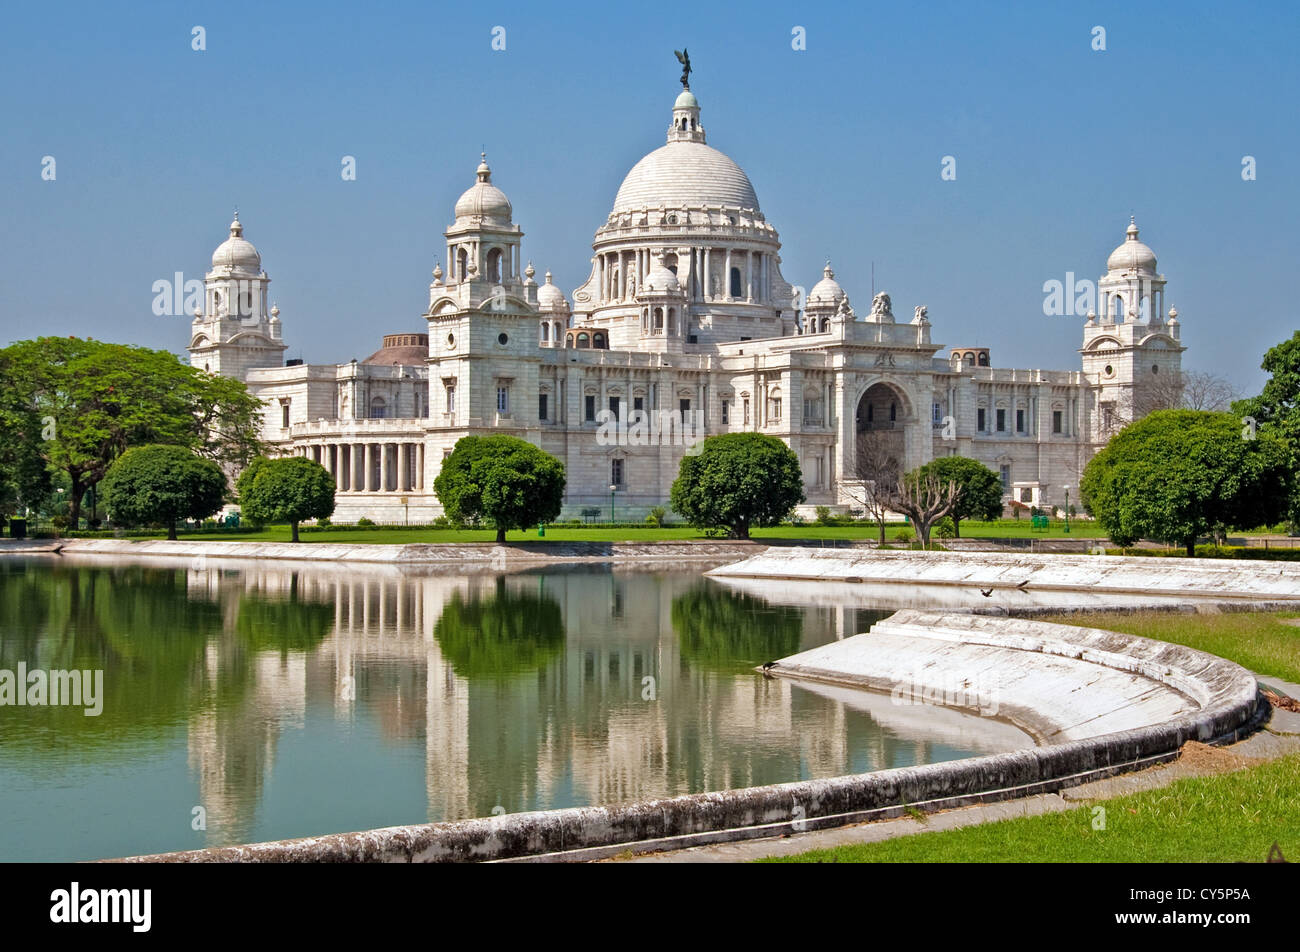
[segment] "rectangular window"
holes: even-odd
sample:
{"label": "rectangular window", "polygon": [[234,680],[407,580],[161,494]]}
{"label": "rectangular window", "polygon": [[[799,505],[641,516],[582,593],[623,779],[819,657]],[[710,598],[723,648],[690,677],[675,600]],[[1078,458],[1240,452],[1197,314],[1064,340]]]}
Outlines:
{"label": "rectangular window", "polygon": [[545,422],[548,418],[548,395],[543,393],[539,395],[539,420]]}
{"label": "rectangular window", "polygon": [[1006,432],[1006,410],[1002,408],[998,408],[996,411],[996,432]]}
{"label": "rectangular window", "polygon": [[684,420],[689,413],[691,402],[689,399],[681,399],[679,402],[679,409]]}
{"label": "rectangular window", "polygon": [[506,414],[510,413],[509,406],[509,388],[505,386],[499,386],[497,389],[497,413]]}
{"label": "rectangular window", "polygon": [[290,401],[285,401],[281,403],[282,413],[282,427],[287,429],[290,425]]}
{"label": "rectangular window", "polygon": [[620,415],[620,407],[619,409],[620,399],[617,397],[612,396],[608,398],[609,410],[616,420]]}
{"label": "rectangular window", "polygon": [[447,384],[445,388],[446,396],[446,413],[454,413],[456,408],[455,406],[456,388],[454,384]]}
{"label": "rectangular window", "polygon": [[624,483],[624,461],[621,459],[613,459],[611,462],[611,485],[622,486]]}
{"label": "rectangular window", "polygon": [[595,422],[596,416],[596,395],[585,395],[585,413],[584,418],[586,422]]}
{"label": "rectangular window", "polygon": [[644,397],[638,396],[633,398],[633,411],[644,411]]}
{"label": "rectangular window", "polygon": [[977,430],[980,432],[986,432],[986,410],[980,407],[977,411]]}
{"label": "rectangular window", "polygon": [[743,425],[748,426],[750,423],[750,403],[748,399],[744,399],[742,403],[743,411]]}
{"label": "rectangular window", "polygon": [[725,400],[721,400],[721,421],[724,425],[729,423],[729,401]]}
{"label": "rectangular window", "polygon": [[1025,427],[1025,411],[1022,409],[1016,409],[1016,431],[1022,433],[1026,432]]}
{"label": "rectangular window", "polygon": [[779,398],[774,398],[770,400],[770,419],[774,421],[779,421],[781,418],[781,414],[782,400]]}
{"label": "rectangular window", "polygon": [[1010,490],[1011,478],[1011,471],[1009,465],[1002,465],[1000,468],[1000,476],[1002,487],[1004,492]]}
{"label": "rectangular window", "polygon": [[932,406],[932,421],[936,423],[942,422],[941,407],[940,403],[934,403]]}
{"label": "rectangular window", "polygon": [[1055,434],[1063,434],[1063,411],[1055,410],[1052,414],[1052,432]]}

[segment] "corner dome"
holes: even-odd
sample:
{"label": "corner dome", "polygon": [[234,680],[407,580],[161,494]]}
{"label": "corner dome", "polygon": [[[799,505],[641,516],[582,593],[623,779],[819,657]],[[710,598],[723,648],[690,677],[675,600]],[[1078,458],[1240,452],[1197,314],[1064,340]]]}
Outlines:
{"label": "corner dome", "polygon": [[256,274],[261,272],[261,261],[260,254],[252,243],[243,238],[243,227],[236,214],[230,226],[230,236],[214,250],[210,264],[214,270],[227,268]]}
{"label": "corner dome", "polygon": [[538,306],[540,310],[550,312],[569,312],[568,303],[562,291],[554,285],[552,273],[548,270],[545,275],[545,283],[538,288],[537,294]]}
{"label": "corner dome", "polygon": [[1126,240],[1111,253],[1107,260],[1107,270],[1113,272],[1136,271],[1157,274],[1157,260],[1153,251],[1144,243],[1138,240],[1138,229],[1133,217],[1126,231]]}
{"label": "corner dome", "polygon": [[834,272],[828,261],[823,271],[824,277],[809,292],[807,300],[809,305],[837,305],[847,297],[846,293],[834,278]]}
{"label": "corner dome", "polygon": [[491,224],[511,225],[512,206],[505,194],[491,182],[491,171],[484,154],[476,171],[477,182],[464,192],[456,202],[454,211],[457,221],[464,219],[475,219]]}
{"label": "corner dome", "polygon": [[675,273],[666,267],[662,254],[655,257],[654,263],[645,278],[642,290],[646,293],[659,293],[680,294],[682,290]]}

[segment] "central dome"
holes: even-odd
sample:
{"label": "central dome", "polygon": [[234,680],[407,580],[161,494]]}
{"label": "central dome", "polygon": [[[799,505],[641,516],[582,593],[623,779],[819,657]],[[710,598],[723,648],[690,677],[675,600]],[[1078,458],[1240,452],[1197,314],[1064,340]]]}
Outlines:
{"label": "central dome", "polygon": [[648,154],[635,165],[622,182],[614,202],[614,212],[632,211],[641,207],[723,205],[758,211],[759,205],[755,191],[745,172],[725,154],[701,142],[674,141]]}

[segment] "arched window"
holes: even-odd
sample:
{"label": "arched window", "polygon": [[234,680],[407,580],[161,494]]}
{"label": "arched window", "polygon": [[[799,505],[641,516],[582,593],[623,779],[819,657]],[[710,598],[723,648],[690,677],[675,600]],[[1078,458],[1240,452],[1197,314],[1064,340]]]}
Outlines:
{"label": "arched window", "polygon": [[676,312],[674,308],[668,308],[668,315],[667,332],[669,336],[674,336],[676,333]]}
{"label": "arched window", "polygon": [[821,322],[821,332],[829,332],[829,318],[823,318]]}
{"label": "arched window", "polygon": [[577,336],[577,344],[578,348],[585,349],[590,347],[590,339],[588,333],[579,333]]}
{"label": "arched window", "polygon": [[462,281],[466,279],[467,273],[468,255],[466,249],[461,248],[456,252],[457,268],[457,278]]}
{"label": "arched window", "polygon": [[654,316],[654,332],[662,332],[664,324],[664,314],[662,308],[656,307],[653,312]]}
{"label": "arched window", "polygon": [[896,421],[896,412],[897,408],[895,403],[891,402],[890,407],[890,422]]}
{"label": "arched window", "polygon": [[499,248],[492,248],[489,252],[487,258],[487,265],[488,279],[494,283],[501,283],[501,273],[502,253]]}
{"label": "arched window", "polygon": [[377,396],[371,399],[370,408],[370,417],[376,419],[382,419],[386,417],[386,403],[383,397]]}
{"label": "arched window", "polygon": [[968,352],[963,355],[962,362],[965,367],[972,368],[975,366],[975,354]]}
{"label": "arched window", "polygon": [[562,326],[559,322],[555,322],[553,334],[554,340],[558,343],[561,337],[561,328]]}
{"label": "arched window", "polygon": [[606,338],[604,332],[595,332],[593,335],[593,347],[600,349],[606,349]]}
{"label": "arched window", "polygon": [[984,367],[989,366],[989,357],[987,353],[980,353],[978,360],[979,366]]}
{"label": "arched window", "polygon": [[1112,298],[1112,317],[1113,323],[1123,323],[1124,319],[1124,304],[1123,297],[1119,294],[1115,294]]}
{"label": "arched window", "polygon": [[550,325],[544,321],[540,325],[540,339],[543,344],[549,342],[549,333]]}
{"label": "arched window", "polygon": [[742,296],[741,273],[739,267],[732,267],[730,273],[730,296],[734,298]]}

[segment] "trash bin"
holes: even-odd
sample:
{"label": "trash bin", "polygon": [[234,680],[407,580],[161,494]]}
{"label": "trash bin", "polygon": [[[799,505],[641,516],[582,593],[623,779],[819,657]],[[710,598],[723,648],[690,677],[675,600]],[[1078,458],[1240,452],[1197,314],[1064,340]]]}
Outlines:
{"label": "trash bin", "polygon": [[14,518],[10,520],[10,536],[14,539],[25,539],[27,536],[26,520],[21,518]]}
{"label": "trash bin", "polygon": [[545,537],[545,525],[538,525],[538,537]]}

